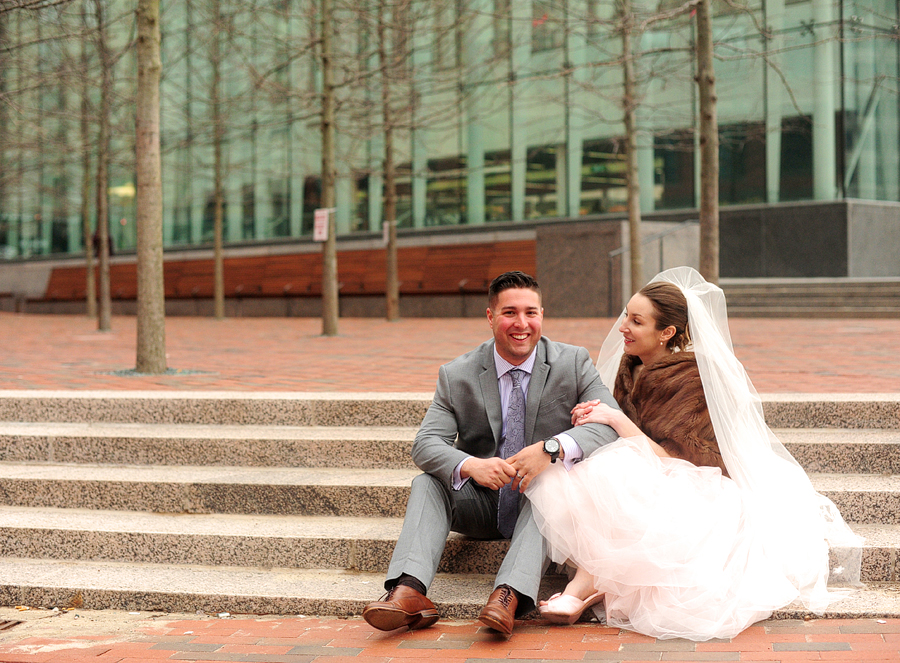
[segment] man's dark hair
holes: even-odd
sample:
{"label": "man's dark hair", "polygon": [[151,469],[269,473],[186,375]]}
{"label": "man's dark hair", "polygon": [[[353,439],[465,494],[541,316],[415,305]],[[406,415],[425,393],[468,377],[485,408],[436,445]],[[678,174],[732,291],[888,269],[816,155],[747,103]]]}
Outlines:
{"label": "man's dark hair", "polygon": [[490,283],[488,294],[489,305],[492,310],[495,308],[499,294],[505,290],[515,288],[522,288],[529,289],[537,293],[540,300],[541,297],[541,290],[537,280],[533,277],[520,271],[509,271],[498,276]]}

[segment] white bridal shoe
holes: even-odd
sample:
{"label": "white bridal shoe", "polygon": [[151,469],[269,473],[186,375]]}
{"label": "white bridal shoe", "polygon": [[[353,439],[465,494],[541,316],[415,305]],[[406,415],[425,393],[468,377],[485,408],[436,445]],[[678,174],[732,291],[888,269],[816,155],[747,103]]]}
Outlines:
{"label": "white bridal shoe", "polygon": [[603,593],[597,592],[583,601],[574,596],[559,593],[555,594],[545,603],[539,606],[540,615],[552,623],[563,624],[574,624],[587,609],[600,602],[605,597]]}

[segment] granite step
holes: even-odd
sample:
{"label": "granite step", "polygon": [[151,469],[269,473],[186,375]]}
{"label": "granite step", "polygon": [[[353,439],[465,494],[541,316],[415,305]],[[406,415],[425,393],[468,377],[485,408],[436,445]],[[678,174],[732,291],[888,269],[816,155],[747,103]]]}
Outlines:
{"label": "granite step", "polygon": [[779,305],[771,304],[768,299],[759,304],[747,303],[743,304],[728,305],[728,313],[731,318],[796,318],[800,317],[825,319],[844,318],[860,318],[891,319],[900,318],[900,305],[896,304],[896,299],[886,299],[876,300],[869,304],[847,304],[842,301],[837,301],[830,305],[825,302],[812,302],[800,307],[796,302]]}
{"label": "granite step", "polygon": [[[218,568],[201,566],[153,565],[0,558],[0,604],[51,607],[77,607],[86,609],[155,610],[169,612],[223,612],[253,614],[298,614],[358,616],[366,604],[382,596],[383,575],[374,573],[320,570]],[[492,587],[492,575],[464,574],[438,574],[429,592],[443,619],[476,619]],[[831,618],[900,617],[900,585],[892,583],[873,583],[832,604],[824,615]],[[814,615],[798,605],[791,605],[775,613],[775,618],[794,619],[810,618]],[[563,581],[558,575],[544,578],[540,595],[547,596],[560,587]]]}
{"label": "granite step", "polygon": [[[223,514],[187,514],[179,515],[116,511],[15,507],[0,507],[0,556],[121,562],[357,570],[385,573],[402,525],[402,518],[305,516],[258,516]],[[509,542],[472,540],[451,532],[440,569],[457,573],[496,573]]]}
{"label": "granite step", "polygon": [[410,451],[417,427],[278,426],[244,425],[114,423],[29,423],[0,421],[0,457],[7,461],[36,462],[168,465],[197,465],[275,467],[413,468]]}
{"label": "granite step", "polygon": [[[404,514],[411,480],[419,472],[414,469],[368,469],[133,466],[0,463],[0,505],[138,511],[162,513],[208,513],[400,517]],[[814,486],[835,502],[848,522],[900,524],[900,475],[813,473],[810,477]]]}
{"label": "granite step", "polygon": [[[221,426],[188,424],[84,423],[40,423],[0,422],[0,457],[7,461],[28,462],[275,467],[413,468],[409,451],[417,429],[413,427],[363,427]],[[900,431],[869,429],[776,429],[775,434],[808,472],[900,473]]]}
{"label": "granite step", "polygon": [[[403,522],[401,518],[370,518],[307,516],[260,516],[209,514],[179,515],[68,509],[0,507],[0,557],[106,562],[276,568],[352,570],[385,573]],[[857,525],[852,528],[866,539],[862,561],[862,580],[866,582],[900,581],[900,525]],[[441,573],[496,574],[509,542],[473,540],[451,532],[439,569]]]}
{"label": "granite step", "polygon": [[900,474],[900,430],[862,429],[782,429],[773,431],[788,450],[808,473]]}
{"label": "granite step", "polygon": [[[198,392],[33,391],[0,390],[0,421],[20,422],[190,424],[226,425],[345,426],[417,427],[433,397],[431,393],[357,393]],[[768,394],[760,396],[767,421],[772,428],[795,428],[900,429],[900,397],[896,394]]]}
{"label": "granite step", "polygon": [[413,469],[339,469],[331,468],[138,466],[0,463],[0,503],[8,505],[179,513],[206,513],[324,515],[392,517],[402,516],[408,496],[410,482],[418,472]]}
{"label": "granite step", "polygon": [[187,424],[237,425],[335,426],[419,426],[432,397],[431,393],[324,393],[279,392],[82,391],[0,390],[0,421],[62,422],[174,423]]}

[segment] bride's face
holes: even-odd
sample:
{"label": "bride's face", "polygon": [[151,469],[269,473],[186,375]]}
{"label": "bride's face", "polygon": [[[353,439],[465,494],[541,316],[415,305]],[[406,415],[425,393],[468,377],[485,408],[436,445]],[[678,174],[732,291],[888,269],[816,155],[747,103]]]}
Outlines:
{"label": "bride's face", "polygon": [[647,297],[638,293],[633,296],[626,307],[626,316],[619,330],[624,336],[624,353],[631,355],[635,355],[641,358],[643,364],[651,364],[659,355],[667,353],[664,336],[664,330],[658,330],[654,307]]}

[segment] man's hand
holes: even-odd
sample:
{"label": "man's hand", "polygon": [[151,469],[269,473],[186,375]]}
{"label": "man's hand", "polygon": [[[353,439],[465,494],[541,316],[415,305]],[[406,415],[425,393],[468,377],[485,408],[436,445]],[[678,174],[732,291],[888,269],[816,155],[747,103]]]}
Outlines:
{"label": "man's hand", "polygon": [[510,479],[516,475],[516,469],[506,460],[496,457],[484,459],[476,457],[470,457],[465,461],[460,470],[460,475],[463,479],[470,478],[484,487],[496,490],[509,483]]}
{"label": "man's hand", "polygon": [[522,492],[527,488],[533,478],[549,467],[551,461],[550,457],[543,449],[543,440],[534,444],[527,446],[516,454],[508,459],[508,463],[514,468],[514,475],[512,489]]}

